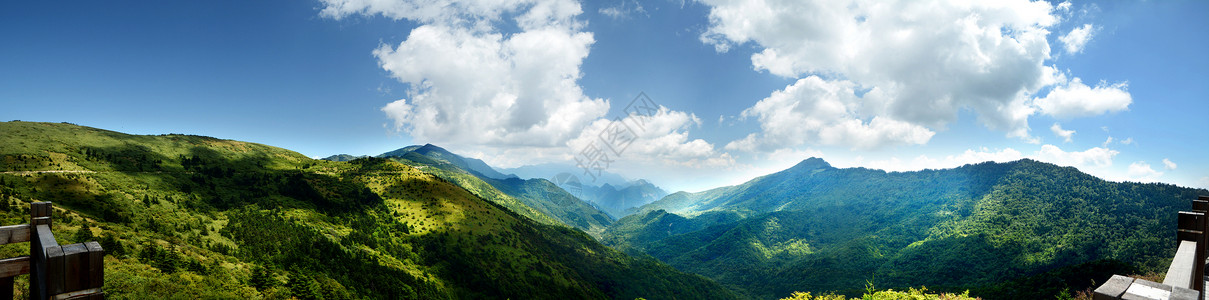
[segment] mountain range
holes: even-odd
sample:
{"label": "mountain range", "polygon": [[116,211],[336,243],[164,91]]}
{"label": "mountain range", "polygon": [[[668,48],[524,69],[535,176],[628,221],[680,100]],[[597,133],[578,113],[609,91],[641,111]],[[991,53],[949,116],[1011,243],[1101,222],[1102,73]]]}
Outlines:
{"label": "mountain range", "polygon": [[[0,122],[0,219],[5,225],[25,223],[29,202],[54,201],[54,231],[62,243],[98,240],[106,250],[104,291],[115,298],[481,299],[775,299],[805,292],[859,296],[918,288],[996,299],[1047,299],[1089,288],[1115,274],[1152,274],[1165,270],[1174,251],[1175,215],[1208,191],[1157,183],[1109,182],[1067,167],[1030,160],[965,165],[954,169],[893,172],[860,168],[836,168],[820,158],[809,158],[790,168],[740,184],[698,192],[667,193],[645,180],[582,186],[583,199],[566,190],[567,178],[529,178],[500,172],[480,160],[460,156],[434,145],[409,146],[374,157],[335,156],[316,161],[293,151],[259,144],[191,135],[132,135],[63,123]],[[0,248],[0,258],[22,255],[21,248]],[[26,278],[17,278],[17,297],[25,294]]]}
{"label": "mountain range", "polygon": [[[442,176],[469,182],[474,176],[456,176],[452,163],[412,151],[399,158],[365,157],[343,162],[310,159],[296,152],[259,144],[189,135],[130,135],[67,123],[0,122],[0,219],[6,225],[25,223],[31,201],[53,201],[55,209],[53,230],[60,243],[99,240],[106,251],[104,292],[112,298],[339,299],[625,299],[730,299],[738,296],[703,277],[681,272],[650,258],[635,258],[604,246],[582,231],[565,225],[538,210],[516,211],[503,204],[506,194],[490,201]],[[514,178],[497,182],[511,193],[533,196],[559,189],[551,184]],[[16,279],[17,297],[24,297],[28,284],[24,276]],[[20,255],[23,248],[0,248],[0,258]],[[556,201],[583,201],[564,196],[555,196]],[[438,149],[423,152],[437,158]],[[428,164],[410,164],[424,157]]]}
{"label": "mountain range", "polygon": [[973,290],[972,295],[995,299],[1051,298],[1062,292],[1079,291],[1116,273],[1162,272],[1173,256],[1176,212],[1189,208],[1189,201],[1209,191],[1156,183],[1108,182],[1074,169],[1026,159],[1007,163],[979,163],[951,169],[895,172],[857,168],[839,169],[818,158],[809,158],[788,169],[736,185],[694,193],[676,192],[611,225],[602,238],[603,243],[635,255],[649,255],[682,270],[704,275],[744,295],[764,299],[788,296],[793,291],[831,291],[859,295],[866,284],[894,288],[926,286],[938,290]]}

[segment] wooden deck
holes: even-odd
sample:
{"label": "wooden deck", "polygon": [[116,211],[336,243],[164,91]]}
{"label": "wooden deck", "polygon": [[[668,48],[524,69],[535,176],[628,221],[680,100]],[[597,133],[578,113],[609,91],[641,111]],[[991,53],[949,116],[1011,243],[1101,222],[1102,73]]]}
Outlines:
{"label": "wooden deck", "polygon": [[1176,237],[1177,251],[1162,283],[1158,283],[1119,275],[1115,275],[1095,290],[1094,298],[1098,300],[1104,299],[1187,300],[1203,300],[1205,288],[1209,283],[1205,277],[1207,249],[1209,245],[1209,196],[1199,196],[1192,204],[1192,211],[1181,211],[1178,216]]}

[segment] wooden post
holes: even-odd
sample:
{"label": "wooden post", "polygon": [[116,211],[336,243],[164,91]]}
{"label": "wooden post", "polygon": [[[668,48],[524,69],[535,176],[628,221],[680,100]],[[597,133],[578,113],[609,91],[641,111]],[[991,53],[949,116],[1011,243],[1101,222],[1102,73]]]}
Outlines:
{"label": "wooden post", "polygon": [[1206,258],[1206,252],[1205,231],[1207,223],[1205,214],[1197,212],[1180,211],[1177,220],[1177,241],[1192,241],[1196,243],[1193,258],[1192,267],[1191,278],[1185,279],[1181,278],[1180,281],[1188,281],[1187,287],[1202,292],[1204,291],[1204,281],[1202,277],[1204,273],[1204,265]]}
{"label": "wooden post", "polygon": [[30,291],[31,299],[45,299],[49,296],[46,283],[47,273],[48,272],[46,256],[46,247],[51,245],[58,246],[49,227],[52,225],[51,218],[51,202],[36,202],[30,204],[30,244],[31,248],[30,253]]}

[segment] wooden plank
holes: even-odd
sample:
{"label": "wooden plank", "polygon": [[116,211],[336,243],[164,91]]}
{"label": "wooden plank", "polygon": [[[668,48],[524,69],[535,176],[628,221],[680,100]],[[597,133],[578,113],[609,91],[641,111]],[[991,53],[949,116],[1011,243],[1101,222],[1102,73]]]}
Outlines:
{"label": "wooden plank", "polygon": [[93,289],[89,289],[76,291],[54,295],[52,299],[60,300],[64,300],[91,299],[103,299],[103,293],[98,287]]}
{"label": "wooden plank", "polygon": [[1181,229],[1177,231],[1177,241],[1200,241],[1203,237],[1202,231],[1198,231]]}
{"label": "wooden plank", "polygon": [[1181,211],[1178,213],[1177,224],[1177,229],[1184,230],[1194,230],[1199,231],[1203,229],[1198,226],[1201,218],[1204,218],[1204,214],[1202,213],[1186,211]]}
{"label": "wooden plank", "polygon": [[1209,200],[1201,200],[1197,199],[1199,200],[1193,200],[1192,203],[1192,210],[1195,212],[1209,212]]}
{"label": "wooden plank", "polygon": [[1133,282],[1134,278],[1118,275],[1113,275],[1110,279],[1100,286],[1095,289],[1093,298],[1096,300],[1100,300],[1119,299],[1126,291]]}
{"label": "wooden plank", "polygon": [[1163,284],[1171,286],[1187,288],[1192,288],[1192,284],[1194,268],[1195,253],[1197,246],[1196,241],[1180,241],[1176,254],[1173,258],[1165,277]]}
{"label": "wooden plank", "polygon": [[54,295],[66,292],[65,287],[64,273],[65,269],[65,257],[63,247],[56,245],[55,246],[45,247],[46,262],[46,268],[47,272],[45,278],[45,282],[47,291],[47,295]]}
{"label": "wooden plank", "polygon": [[1136,299],[1140,300],[1161,299],[1168,299],[1170,298],[1172,286],[1158,283],[1142,279],[1136,279],[1121,297],[1121,299],[1127,299],[1131,300]]}
{"label": "wooden plank", "polygon": [[31,204],[30,210],[31,216],[30,225],[45,225],[52,226],[51,215],[53,210],[51,202],[36,202]]}
{"label": "wooden plank", "polygon": [[13,243],[28,242],[30,238],[30,227],[27,223],[18,225],[0,226],[0,245],[10,244]]}
{"label": "wooden plank", "polygon": [[64,254],[63,287],[63,291],[73,291],[82,290],[88,288],[88,282],[89,278],[87,273],[88,263],[88,249],[83,243],[77,243],[62,246]]}
{"label": "wooden plank", "polygon": [[94,241],[90,241],[84,244],[87,247],[89,256],[87,273],[89,278],[89,284],[85,287],[92,288],[101,288],[104,284],[104,250],[98,242]]}
{"label": "wooden plank", "polygon": [[1172,287],[1171,294],[1169,300],[1199,300],[1201,293],[1195,290],[1185,288],[1177,287]]}
{"label": "wooden plank", "polygon": [[[30,287],[31,299],[45,299],[49,294],[47,289],[48,261],[46,253],[46,246],[58,246],[48,225],[35,225],[31,232],[30,251],[31,255]],[[35,210],[32,205],[31,211]]]}
{"label": "wooden plank", "polygon": [[19,257],[15,257],[3,259],[0,259],[0,278],[9,278],[20,275],[28,274],[30,270],[30,256],[21,256]]}

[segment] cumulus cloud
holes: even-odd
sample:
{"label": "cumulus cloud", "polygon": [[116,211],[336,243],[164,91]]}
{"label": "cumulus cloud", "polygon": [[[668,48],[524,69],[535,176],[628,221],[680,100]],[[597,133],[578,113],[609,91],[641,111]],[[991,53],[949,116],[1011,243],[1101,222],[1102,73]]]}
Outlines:
{"label": "cumulus cloud", "polygon": [[816,76],[810,76],[799,80],[786,88],[775,92],[741,113],[740,118],[757,118],[761,124],[762,132],[751,134],[742,139],[730,142],[724,147],[728,150],[757,151],[764,152],[801,145],[809,142],[824,145],[836,145],[862,149],[869,149],[891,144],[924,144],[934,135],[933,131],[921,126],[880,116],[864,119],[857,112],[854,84],[846,81],[828,81]]}
{"label": "cumulus cloud", "polygon": [[405,41],[394,47],[383,45],[373,52],[383,69],[400,81],[410,84],[409,99],[398,100],[381,109],[395,121],[396,128],[405,131],[415,139],[440,143],[557,146],[571,138],[584,126],[606,114],[610,105],[603,100],[587,98],[576,82],[581,74],[579,68],[593,41],[592,34],[560,28],[536,29],[506,36],[496,33],[476,33],[469,29],[437,25],[424,25],[414,29]]}
{"label": "cumulus cloud", "polygon": [[1128,175],[1130,176],[1130,180],[1144,182],[1154,182],[1159,176],[1163,175],[1163,172],[1156,171],[1148,164],[1143,161],[1138,161],[1129,165],[1128,170]]}
{"label": "cumulus cloud", "polygon": [[1096,147],[1081,151],[1067,152],[1056,146],[1046,144],[1031,157],[1038,160],[1063,166],[1084,167],[1108,167],[1112,165],[1113,159],[1120,152],[1109,148]]}
{"label": "cumulus cloud", "polygon": [[[1033,103],[1048,86],[1052,96],[1046,99],[1050,113],[1075,116],[1121,110],[1120,99],[1129,99],[1124,84],[1098,86],[1093,93],[1084,93],[1081,80],[1068,81],[1063,73],[1045,63],[1053,57],[1047,37],[1053,27],[1061,21],[1060,15],[1071,8],[1068,2],[1056,7],[1045,1],[881,1],[877,2],[841,1],[701,0],[710,7],[708,28],[699,38],[723,53],[739,45],[754,45],[757,50],[751,57],[753,70],[790,78],[817,76],[837,78],[868,93],[844,99],[848,113],[871,124],[876,117],[899,128],[918,127],[904,132],[917,133],[941,129],[956,119],[961,110],[972,111],[984,126],[1031,143],[1040,143],[1030,132],[1028,118],[1043,109]],[[908,134],[894,138],[882,139],[882,143],[858,143],[855,148],[918,141],[922,135]],[[733,143],[734,147],[751,146],[758,136],[750,136]],[[763,124],[766,129],[780,127]]]}
{"label": "cumulus cloud", "polygon": [[1054,123],[1050,128],[1052,132],[1053,132],[1055,136],[1062,137],[1066,143],[1072,142],[1072,136],[1077,132],[1073,130],[1065,130],[1061,127],[1059,123]]}
{"label": "cumulus cloud", "polygon": [[1083,26],[1075,28],[1066,34],[1059,37],[1058,39],[1062,42],[1067,53],[1072,54],[1080,53],[1095,33],[1096,29],[1092,24],[1084,24]]}
{"label": "cumulus cloud", "polygon": [[1167,170],[1173,170],[1177,168],[1177,164],[1166,158],[1165,157],[1162,161],[1162,162]]}
{"label": "cumulus cloud", "polygon": [[1075,78],[1066,84],[1057,86],[1044,97],[1036,99],[1035,103],[1042,113],[1061,118],[1090,116],[1127,110],[1132,101],[1132,97],[1127,90],[1128,84],[1124,82],[1111,84],[1102,81],[1093,88],[1083,84],[1080,78]]}

